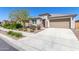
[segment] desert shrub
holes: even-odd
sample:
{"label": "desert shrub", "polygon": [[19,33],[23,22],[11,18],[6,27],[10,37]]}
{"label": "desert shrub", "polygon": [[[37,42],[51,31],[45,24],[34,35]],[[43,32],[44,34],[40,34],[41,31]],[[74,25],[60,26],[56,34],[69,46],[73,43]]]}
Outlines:
{"label": "desert shrub", "polygon": [[41,28],[41,26],[39,25],[37,25],[37,29],[40,30]]}
{"label": "desert shrub", "polygon": [[10,24],[8,23],[6,23],[2,25],[4,28],[9,28]]}
{"label": "desert shrub", "polygon": [[4,28],[11,29],[17,29],[22,28],[22,25],[18,23],[8,24],[5,23],[3,26]]}
{"label": "desert shrub", "polygon": [[19,38],[23,36],[22,33],[15,32],[11,31],[7,32],[9,35]]}
{"label": "desert shrub", "polygon": [[30,25],[32,26],[29,26],[31,32],[35,32],[33,31],[36,30],[36,26],[34,25]]}
{"label": "desert shrub", "polygon": [[8,34],[12,34],[12,31],[8,31]]}
{"label": "desert shrub", "polygon": [[22,37],[22,34],[20,33],[16,33],[15,31],[15,36],[18,37]]}
{"label": "desert shrub", "polygon": [[36,26],[35,25],[31,25],[29,28],[33,30],[37,29],[36,28]]}
{"label": "desert shrub", "polygon": [[14,23],[15,28],[17,29],[22,28],[22,25],[20,23],[16,23],[15,25]]}

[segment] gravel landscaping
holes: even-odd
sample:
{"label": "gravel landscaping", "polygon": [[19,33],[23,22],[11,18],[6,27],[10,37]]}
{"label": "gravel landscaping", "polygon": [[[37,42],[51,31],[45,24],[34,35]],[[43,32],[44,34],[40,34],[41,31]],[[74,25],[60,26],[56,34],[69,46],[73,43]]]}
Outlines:
{"label": "gravel landscaping", "polygon": [[[0,33],[1,33],[7,36],[8,36],[16,40],[21,39],[22,37],[24,37],[21,33],[18,32],[13,32],[13,31],[3,31],[3,30],[0,30]],[[10,32],[12,32],[10,33]],[[11,34],[11,33],[13,33]]]}

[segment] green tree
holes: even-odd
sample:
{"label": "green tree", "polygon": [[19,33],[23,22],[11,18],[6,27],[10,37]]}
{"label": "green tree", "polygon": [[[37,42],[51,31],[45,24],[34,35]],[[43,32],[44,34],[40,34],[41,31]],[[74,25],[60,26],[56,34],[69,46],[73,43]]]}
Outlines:
{"label": "green tree", "polygon": [[26,20],[30,20],[29,19],[28,11],[26,10],[16,10],[11,12],[9,18],[12,20],[16,20],[14,21],[20,23],[24,26],[22,27],[25,27]]}

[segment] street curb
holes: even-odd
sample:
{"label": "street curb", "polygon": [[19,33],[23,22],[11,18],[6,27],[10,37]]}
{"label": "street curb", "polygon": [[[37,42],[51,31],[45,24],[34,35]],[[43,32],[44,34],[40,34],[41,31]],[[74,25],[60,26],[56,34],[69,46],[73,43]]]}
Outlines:
{"label": "street curb", "polygon": [[[16,49],[20,51],[24,51],[25,50],[17,45],[16,44],[16,43],[20,44],[16,41],[18,40],[15,40],[6,36],[2,34],[0,34],[0,38],[10,45]],[[12,43],[12,41],[13,41],[13,42]],[[15,43],[14,44],[14,42],[15,42]]]}

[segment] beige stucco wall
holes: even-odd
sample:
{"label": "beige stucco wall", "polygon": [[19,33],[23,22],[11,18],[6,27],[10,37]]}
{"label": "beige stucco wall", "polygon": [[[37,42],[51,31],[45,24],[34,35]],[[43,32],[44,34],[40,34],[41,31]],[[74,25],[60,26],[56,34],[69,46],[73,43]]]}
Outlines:
{"label": "beige stucco wall", "polygon": [[71,18],[71,28],[74,29],[75,29],[75,20],[72,16]]}
{"label": "beige stucco wall", "polygon": [[38,18],[36,24],[39,25],[41,24],[41,20],[39,19]]}

